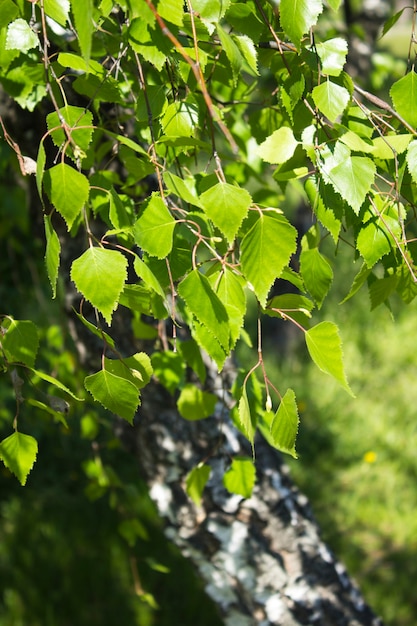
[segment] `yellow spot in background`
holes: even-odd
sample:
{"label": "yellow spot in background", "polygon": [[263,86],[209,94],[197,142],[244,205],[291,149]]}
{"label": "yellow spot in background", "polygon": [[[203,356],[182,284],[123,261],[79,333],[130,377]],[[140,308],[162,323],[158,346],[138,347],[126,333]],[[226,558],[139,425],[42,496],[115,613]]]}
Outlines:
{"label": "yellow spot in background", "polygon": [[307,407],[307,406],[306,402],[301,400],[297,404],[297,406],[299,413],[304,413]]}
{"label": "yellow spot in background", "polygon": [[373,451],[367,451],[364,455],[363,459],[365,462],[370,464],[375,462],[377,458],[377,454]]}

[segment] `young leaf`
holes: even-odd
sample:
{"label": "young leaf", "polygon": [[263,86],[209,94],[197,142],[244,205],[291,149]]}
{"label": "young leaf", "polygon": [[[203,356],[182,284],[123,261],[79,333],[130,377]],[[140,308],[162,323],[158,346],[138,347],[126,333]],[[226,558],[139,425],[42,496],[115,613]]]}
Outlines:
{"label": "young leaf", "polygon": [[401,237],[401,226],[398,220],[388,215],[383,215],[380,217],[376,215],[369,219],[361,229],[357,238],[357,248],[370,269],[385,255],[389,253],[395,246],[395,242],[392,236]]}
{"label": "young leaf", "polygon": [[291,128],[283,126],[271,134],[257,149],[257,154],[265,161],[272,164],[282,164],[289,160],[293,155],[298,143],[295,138]]}
{"label": "young leaf", "polygon": [[198,506],[200,506],[203,492],[210,475],[211,469],[209,466],[203,463],[202,462],[190,471],[186,478],[186,491],[188,495],[194,502]]}
{"label": "young leaf", "polygon": [[300,255],[300,270],[305,286],[316,302],[319,310],[329,290],[333,279],[333,272],[331,266],[323,255],[319,252],[318,248],[313,248],[309,250],[303,250]]}
{"label": "young leaf", "polygon": [[411,126],[416,127],[417,125],[417,76],[416,72],[412,70],[393,84],[390,90],[390,95],[396,110]]}
{"label": "young leaf", "polygon": [[407,165],[409,171],[412,179],[417,185],[417,140],[414,140],[409,144],[406,157]]}
{"label": "young leaf", "polygon": [[248,397],[246,388],[246,384],[243,388],[241,397],[239,401],[238,410],[238,417],[241,430],[244,435],[253,446],[254,442],[254,438],[256,430],[256,416],[252,415]]}
{"label": "young leaf", "polygon": [[5,333],[1,338],[2,349],[6,358],[9,363],[22,363],[30,367],[34,366],[39,344],[39,337],[37,328],[34,323],[28,320],[17,320],[11,319],[8,327]]}
{"label": "young leaf", "polygon": [[65,163],[60,163],[46,171],[44,176],[45,182],[45,187],[51,202],[67,223],[68,230],[70,230],[76,218],[78,217],[88,198],[90,189],[88,179],[84,175]]}
{"label": "young leaf", "polygon": [[226,309],[229,319],[231,342],[231,347],[234,347],[243,326],[244,316],[246,312],[246,297],[241,282],[236,274],[228,268],[225,268],[221,275],[217,285],[216,293],[224,305]]}
{"label": "young leaf", "polygon": [[216,338],[224,350],[228,353],[230,346],[230,339],[229,320],[225,306],[213,290],[206,276],[203,275],[196,269],[190,272],[186,278],[182,280],[178,287],[178,293],[185,302],[189,311]]}
{"label": "young leaf", "polygon": [[300,49],[300,43],[302,38],[317,21],[317,19],[323,9],[323,4],[322,0],[281,0],[280,5],[280,19],[281,25],[285,33],[298,49]]}
{"label": "young leaf", "polygon": [[85,387],[91,394],[94,399],[107,409],[118,415],[132,424],[139,402],[139,392],[135,384],[127,379],[113,374],[105,370],[101,371],[86,377],[84,381]]}
{"label": "young leaf", "polygon": [[253,287],[261,305],[265,307],[268,293],[275,279],[281,275],[283,269],[289,262],[291,256],[296,250],[297,231],[283,216],[279,215],[272,217],[263,212],[259,216],[255,223],[242,240],[241,249],[241,260],[243,274]]}
{"label": "young leaf", "polygon": [[305,190],[313,210],[321,224],[330,232],[335,243],[337,244],[342,223],[335,214],[333,208],[341,202],[331,186],[323,184],[319,187],[314,179],[310,177],[306,181],[305,186]]}
{"label": "young leaf", "polygon": [[36,376],[42,380],[50,384],[63,391],[73,398],[78,401],[84,401],[84,399],[75,395],[74,393],[57,379],[41,371],[35,369],[31,367],[30,370]]}
{"label": "young leaf", "polygon": [[184,4],[183,0],[161,0],[158,4],[158,9],[160,16],[173,24],[180,27],[183,25],[184,9]]}
{"label": "young leaf", "polygon": [[0,442],[0,458],[8,469],[17,477],[22,486],[26,485],[27,478],[36,460],[38,449],[37,441],[31,436],[16,431],[11,435]]}
{"label": "young leaf", "polygon": [[349,93],[347,89],[328,80],[315,87],[312,92],[312,97],[315,104],[321,113],[323,113],[331,122],[335,122],[338,117],[343,113],[349,101],[350,97]]}
{"label": "young leaf", "polygon": [[316,43],[316,49],[322,65],[322,72],[330,76],[339,76],[345,63],[348,50],[348,45],[345,39],[337,37],[338,38],[333,38],[322,43]]}
{"label": "young leaf", "polygon": [[74,261],[71,268],[71,277],[79,292],[95,307],[99,310],[110,326],[113,312],[116,308],[127,277],[127,260],[120,252],[91,246],[83,255]]}
{"label": "young leaf", "polygon": [[272,421],[270,430],[274,446],[281,451],[289,454],[297,459],[295,444],[298,431],[299,421],[298,410],[294,390],[288,389],[282,399],[279,407]]}
{"label": "young leaf", "polygon": [[229,35],[218,23],[217,28],[217,32],[223,49],[229,61],[232,72],[233,81],[236,86],[237,80],[240,75],[241,70],[243,63],[243,58],[239,48],[234,41],[231,35]]}
{"label": "young leaf", "polygon": [[[67,105],[59,109],[59,113],[55,111],[49,114],[46,119],[48,129],[55,145],[59,147],[63,145],[68,139],[66,133],[62,127],[62,119],[65,121],[68,131],[75,146],[71,144],[71,155],[75,154],[77,146],[81,154],[86,152],[92,140],[93,128],[93,114],[81,107]],[[74,155],[79,156],[79,153]]]}
{"label": "young leaf", "polygon": [[60,260],[60,254],[61,248],[59,239],[52,225],[50,216],[45,215],[44,218],[46,241],[45,261],[48,275],[52,290],[52,297],[56,298],[56,285],[58,276],[58,272]]}
{"label": "young leaf", "polygon": [[236,457],[232,460],[232,464],[223,477],[223,481],[224,485],[229,492],[241,495],[245,498],[249,498],[252,494],[252,493],[256,478],[256,471],[252,459],[245,457]]}
{"label": "young leaf", "polygon": [[337,326],[331,322],[322,322],[305,332],[305,337],[307,348],[312,359],[320,370],[328,374],[338,381],[341,385],[350,395],[354,396],[348,384],[344,370],[342,350],[342,346]]}
{"label": "young leaf", "polygon": [[45,14],[59,24],[64,27],[65,27],[69,16],[70,6],[69,0],[44,0],[44,6]]}
{"label": "young leaf", "polygon": [[195,133],[195,129],[198,124],[198,109],[196,105],[183,101],[179,102],[173,102],[167,107],[160,121],[164,134],[171,137],[192,137]]}
{"label": "young leaf", "polygon": [[26,53],[30,50],[39,46],[39,39],[35,33],[24,19],[19,18],[8,25],[5,47],[6,50],[18,50],[23,53]]}
{"label": "young leaf", "polygon": [[370,158],[353,156],[348,158],[343,162],[332,168],[329,174],[329,178],[333,187],[352,208],[357,215],[374,181],[376,170],[375,164]]}
{"label": "young leaf", "polygon": [[72,0],[72,10],[75,22],[75,25],[82,56],[86,63],[88,68],[91,54],[92,38],[94,28],[93,17],[93,9],[94,7],[93,0]]}
{"label": "young leaf", "polygon": [[182,390],[178,399],[177,404],[178,410],[182,417],[191,421],[199,420],[208,417],[214,413],[217,397],[211,393],[203,391],[194,385],[192,384],[186,384]]}
{"label": "young leaf", "polygon": [[250,195],[245,189],[226,183],[218,183],[203,193],[200,197],[201,204],[205,212],[210,219],[226,237],[231,245],[244,219],[247,215],[252,199]]}
{"label": "young leaf", "polygon": [[252,39],[246,35],[235,35],[235,40],[245,60],[250,68],[254,73],[254,74],[259,76],[257,53],[257,50]]}
{"label": "young leaf", "polygon": [[137,244],[150,255],[160,259],[164,258],[170,253],[173,243],[173,233],[175,225],[175,221],[159,194],[153,193],[150,199],[145,206],[134,226],[134,236]]}
{"label": "young leaf", "polygon": [[344,303],[356,294],[361,288],[366,281],[368,277],[371,273],[371,269],[364,262],[359,271],[353,280],[352,285],[348,293],[340,303],[340,305]]}

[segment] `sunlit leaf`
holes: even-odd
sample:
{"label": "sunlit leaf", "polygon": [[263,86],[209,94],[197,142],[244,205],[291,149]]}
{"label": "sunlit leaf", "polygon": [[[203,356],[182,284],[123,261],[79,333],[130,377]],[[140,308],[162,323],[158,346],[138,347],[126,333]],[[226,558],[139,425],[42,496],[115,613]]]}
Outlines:
{"label": "sunlit leaf", "polygon": [[200,196],[201,204],[206,214],[211,220],[222,232],[226,237],[230,243],[232,243],[243,221],[247,214],[252,201],[251,195],[245,189],[226,183],[218,183],[209,189]]}
{"label": "sunlit leaf", "polygon": [[134,236],[137,244],[150,255],[159,258],[164,258],[170,253],[173,243],[173,234],[175,225],[175,221],[159,194],[154,193],[144,207],[134,226]]}
{"label": "sunlit leaf", "polygon": [[417,127],[417,76],[416,71],[412,70],[393,84],[390,90],[390,95],[396,110],[408,123],[414,127]]}
{"label": "sunlit leaf", "polygon": [[343,69],[345,63],[348,50],[348,45],[345,39],[337,37],[338,38],[333,38],[323,42],[316,43],[316,50],[322,64],[322,72],[330,76],[339,76],[339,75]]}
{"label": "sunlit leaf", "polygon": [[323,2],[320,0],[281,0],[280,5],[280,20],[283,30],[293,43],[299,48],[302,37],[307,33],[311,27],[315,25],[319,16],[323,9]]}
{"label": "sunlit leaf", "polygon": [[262,143],[257,150],[257,154],[266,162],[274,164],[280,164],[289,160],[293,155],[298,143],[295,138],[291,128],[283,126],[277,130]]}
{"label": "sunlit leaf", "polygon": [[101,312],[109,325],[111,324],[112,314],[116,308],[127,277],[127,260],[120,252],[98,247],[91,247],[73,262],[71,269],[71,277],[80,293],[95,307]]}
{"label": "sunlit leaf", "polygon": [[13,363],[22,363],[32,368],[34,365],[39,345],[39,336],[37,327],[32,321],[26,320],[21,320],[9,319],[6,332],[1,337],[1,343],[4,354],[8,362]]}
{"label": "sunlit leaf", "polygon": [[186,478],[186,489],[187,493],[197,506],[200,506],[203,492],[206,484],[210,476],[211,469],[208,465],[201,463],[190,471]]}
{"label": "sunlit leaf", "polygon": [[300,270],[305,285],[307,289],[316,302],[319,309],[329,290],[333,280],[333,271],[327,259],[319,252],[318,248],[302,250],[300,257]]}
{"label": "sunlit leaf", "polygon": [[0,442],[0,458],[8,469],[17,477],[22,486],[26,485],[27,478],[36,460],[38,449],[37,441],[31,436],[16,431],[11,435]]}
{"label": "sunlit leaf", "polygon": [[333,187],[352,208],[357,215],[374,181],[376,170],[375,164],[369,157],[348,157],[345,161],[335,166],[330,172],[328,176]]}
{"label": "sunlit leaf", "polygon": [[272,421],[270,430],[273,441],[273,445],[278,449],[289,454],[297,459],[295,444],[298,431],[299,421],[298,410],[294,391],[289,388],[282,398],[278,409]]}
{"label": "sunlit leaf", "polygon": [[21,52],[25,53],[34,48],[39,47],[39,39],[35,33],[24,19],[19,18],[9,24],[7,29],[6,44],[6,50],[16,49]]}
{"label": "sunlit leaf", "polygon": [[45,171],[45,187],[51,202],[64,219],[67,225],[70,230],[74,222],[81,212],[88,198],[90,189],[88,179],[81,173],[66,163],[60,163]]}
{"label": "sunlit leaf", "polygon": [[231,467],[228,469],[223,478],[224,485],[229,492],[241,495],[245,498],[249,498],[252,494],[252,493],[256,478],[256,471],[252,459],[245,457],[235,457],[232,461]]}
{"label": "sunlit leaf", "polygon": [[343,362],[342,345],[337,326],[331,322],[321,322],[304,333],[307,347],[311,357],[320,370],[328,374],[338,381],[345,390],[351,395],[353,395],[346,378]]}
{"label": "sunlit leaf", "polygon": [[312,92],[312,97],[316,106],[331,122],[335,122],[338,117],[342,115],[350,99],[350,95],[347,89],[328,80],[325,80],[324,82],[314,88]]}
{"label": "sunlit leaf", "polygon": [[102,370],[94,374],[86,377],[84,382],[86,389],[90,392],[94,399],[107,409],[118,415],[132,424],[135,413],[139,404],[139,393],[137,388],[134,383],[127,379],[113,374],[105,370]]}
{"label": "sunlit leaf", "polygon": [[203,391],[193,384],[187,384],[181,391],[177,403],[178,410],[181,416],[188,420],[193,421],[203,419],[213,414],[217,400],[217,397],[209,392]]}

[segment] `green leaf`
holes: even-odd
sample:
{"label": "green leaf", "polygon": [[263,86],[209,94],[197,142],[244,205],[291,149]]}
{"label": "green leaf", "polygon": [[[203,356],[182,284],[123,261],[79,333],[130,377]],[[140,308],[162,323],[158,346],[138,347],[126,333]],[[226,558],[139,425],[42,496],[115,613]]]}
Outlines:
{"label": "green leaf", "polygon": [[165,351],[154,352],[151,358],[151,362],[155,378],[173,395],[181,388],[184,383],[185,375],[185,364],[179,353],[165,350]]}
{"label": "green leaf", "polygon": [[281,164],[289,160],[293,155],[298,143],[295,138],[291,129],[283,126],[271,134],[257,149],[257,154],[266,162],[274,164]]}
{"label": "green leaf", "polygon": [[311,27],[315,25],[319,16],[323,9],[323,4],[321,0],[281,0],[280,5],[280,19],[281,25],[285,33],[298,49],[300,49],[300,43],[303,36],[309,31]]}
{"label": "green leaf", "polygon": [[262,212],[252,227],[242,240],[241,249],[241,261],[243,274],[253,287],[261,306],[265,307],[267,296],[274,280],[280,276],[284,268],[289,262],[291,256],[296,250],[297,230],[281,215],[269,216],[266,212]]}
{"label": "green leaf", "polygon": [[369,268],[379,261],[383,256],[390,253],[395,246],[393,235],[397,238],[401,238],[401,226],[398,219],[389,214],[381,207],[380,215],[374,215],[372,211],[371,216],[361,229],[358,235],[356,244],[359,251]]}
{"label": "green leaf", "polygon": [[32,373],[39,378],[59,389],[63,391],[73,398],[78,401],[83,401],[83,398],[77,396],[68,388],[57,379],[41,371],[35,369],[31,367],[30,369]]}
{"label": "green leaf", "polygon": [[15,3],[11,0],[1,0],[0,5],[0,30],[7,26],[16,18],[19,13],[19,10]]}
{"label": "green leaf", "polygon": [[46,161],[46,154],[43,142],[44,141],[40,141],[37,159],[36,178],[36,182],[38,193],[43,205],[42,191],[42,187]]}
{"label": "green leaf", "polygon": [[331,76],[339,76],[345,63],[348,50],[348,45],[345,39],[337,37],[338,38],[333,38],[322,43],[316,43],[316,49],[322,65],[322,73]]}
{"label": "green leaf", "polygon": [[74,17],[75,25],[78,37],[78,41],[81,51],[82,56],[88,68],[91,54],[92,38],[94,29],[93,16],[93,11],[94,5],[93,0],[72,0],[72,12]]}
{"label": "green leaf", "polygon": [[202,462],[190,471],[186,478],[186,491],[188,495],[194,502],[198,506],[200,506],[203,492],[206,484],[210,476],[211,468],[207,465]]}
{"label": "green leaf", "polygon": [[232,71],[233,82],[236,86],[242,68],[243,62],[243,58],[239,48],[236,44],[231,35],[229,35],[218,23],[217,28],[217,32],[223,49],[227,57],[231,67]]}
{"label": "green leaf", "polygon": [[8,25],[7,31],[6,42],[5,46],[6,50],[11,50],[16,49],[23,53],[27,53],[30,50],[39,46],[39,40],[37,35],[33,31],[24,19],[19,18]]}
{"label": "green leaf", "polygon": [[372,154],[374,158],[383,159],[387,160],[397,158],[397,156],[406,151],[413,137],[411,134],[392,134],[390,135],[380,136],[375,138],[372,142],[373,147]]}
{"label": "green leaf", "polygon": [[242,433],[246,437],[253,447],[255,434],[256,430],[256,417],[251,410],[251,409],[247,393],[246,385],[244,384],[241,397],[239,401],[238,408],[238,418]]}
{"label": "green leaf", "polygon": [[274,446],[281,451],[289,454],[295,458],[297,458],[295,447],[296,438],[298,433],[299,419],[298,410],[294,390],[288,389],[281,401],[278,409],[272,421],[270,430]]}
{"label": "green leaf", "polygon": [[352,285],[348,293],[340,303],[340,305],[344,303],[356,294],[361,288],[366,281],[368,277],[371,273],[371,268],[368,268],[367,264],[363,263],[359,271],[353,280]]}
{"label": "green leaf", "polygon": [[198,109],[196,105],[183,101],[179,102],[173,102],[167,107],[160,121],[164,134],[170,137],[191,137],[195,134],[198,123]]}
{"label": "green leaf", "polygon": [[375,164],[370,158],[353,156],[348,158],[343,162],[332,168],[329,174],[330,181],[333,187],[352,208],[357,215],[374,181],[376,170]]}
{"label": "green leaf", "polygon": [[403,77],[393,84],[390,90],[390,95],[394,105],[394,107],[401,117],[403,117],[411,126],[416,127],[417,125],[417,75],[413,69]]}
{"label": "green leaf", "polygon": [[333,280],[333,272],[330,265],[323,255],[319,252],[318,248],[313,248],[309,250],[303,250],[300,255],[300,270],[305,286],[317,304],[319,310],[329,290]]}
{"label": "green leaf", "polygon": [[204,384],[207,372],[201,353],[201,351],[197,343],[194,339],[190,339],[183,341],[177,341],[177,349],[182,358],[198,377],[200,381]]}
{"label": "green leaf", "polygon": [[183,0],[159,0],[158,7],[158,11],[160,16],[164,19],[178,26],[183,26],[184,8],[184,4]]}
{"label": "green leaf", "polygon": [[231,342],[232,349],[240,335],[241,330],[243,326],[244,316],[246,312],[246,296],[240,279],[230,268],[225,268],[221,275],[219,280],[216,279],[217,285],[216,292],[221,301],[225,306],[229,319]]}
{"label": "green leaf", "polygon": [[105,370],[102,370],[94,374],[86,377],[84,381],[85,387],[90,393],[94,399],[107,409],[126,420],[132,425],[139,402],[139,393],[135,384],[129,380],[113,374]]}
{"label": "green leaf", "polygon": [[337,326],[331,322],[322,322],[305,332],[305,337],[307,348],[312,359],[321,371],[328,374],[341,384],[341,385],[350,395],[354,396],[348,384],[344,370],[342,350],[342,346]]}
{"label": "green leaf", "polygon": [[45,172],[45,187],[48,195],[51,202],[67,223],[68,230],[71,228],[75,220],[80,214],[84,206],[88,199],[90,189],[88,179],[84,175],[65,163],[60,163]]}
{"label": "green leaf", "polygon": [[77,288],[90,303],[101,312],[110,326],[113,312],[116,308],[127,277],[127,260],[120,252],[96,247],[91,247],[73,262],[71,269],[71,277]]}
{"label": "green leaf", "polygon": [[163,178],[169,192],[174,194],[189,204],[199,207],[201,207],[201,204],[195,189],[195,177],[181,178],[167,171],[163,172]]}
{"label": "green leaf", "polygon": [[110,347],[115,348],[115,343],[111,336],[107,333],[90,322],[81,314],[74,310],[74,313],[85,327],[96,336],[103,341],[105,341]]}
{"label": "green leaf", "polygon": [[254,43],[252,39],[246,35],[235,35],[235,40],[244,58],[248,65],[255,75],[260,75],[258,68],[258,61],[257,50]]}
{"label": "green leaf", "polygon": [[178,411],[183,418],[192,421],[203,419],[213,415],[217,399],[216,395],[203,391],[191,383],[185,385],[181,392],[177,402]]}
{"label": "green leaf", "polygon": [[59,109],[59,112],[54,111],[47,116],[46,120],[48,129],[55,145],[59,147],[65,144],[68,140],[67,134],[64,130],[63,126],[64,122],[68,132],[75,145],[70,145],[71,150],[70,155],[74,158],[83,158],[83,154],[87,151],[92,139],[93,129],[93,116],[91,112],[80,107],[67,105]]}
{"label": "green leaf", "polygon": [[11,435],[0,442],[0,458],[8,469],[17,477],[22,486],[26,485],[27,478],[36,460],[38,449],[37,441],[31,436],[16,431]]}
{"label": "green leaf", "polygon": [[409,171],[412,179],[417,185],[417,140],[414,140],[409,144],[406,157],[407,165]]}
{"label": "green leaf", "polygon": [[[39,345],[39,337],[38,330],[34,323],[28,320],[16,320],[7,318],[9,324],[4,335],[1,338],[1,343],[4,354],[9,363],[22,363],[32,368],[34,365]],[[5,328],[3,326],[3,333]]]}
{"label": "green leaf", "polygon": [[391,276],[387,276],[383,278],[374,280],[369,287],[369,293],[371,304],[371,310],[374,310],[378,306],[384,303],[387,303],[388,298],[392,295],[396,288],[398,283],[398,278],[395,274]]}
{"label": "green leaf", "polygon": [[[305,186],[305,190],[313,210],[321,224],[330,232],[335,243],[337,244],[342,223],[340,219],[337,218],[332,208],[338,205],[340,202],[331,186],[318,185],[314,179],[310,177],[306,181]],[[329,197],[329,191],[331,192],[332,198]]]}
{"label": "green leaf", "polygon": [[59,239],[52,225],[50,216],[45,215],[44,220],[46,240],[46,246],[45,259],[48,276],[52,290],[52,297],[56,298],[56,286],[60,261],[60,254],[61,248]]}
{"label": "green leaf", "polygon": [[350,99],[350,95],[347,89],[332,82],[328,79],[321,84],[315,87],[312,92],[312,97],[315,104],[321,113],[323,113],[331,122],[335,122],[338,117],[342,115]]}
{"label": "green leaf", "polygon": [[209,356],[217,365],[218,371],[221,371],[229,353],[220,343],[215,335],[199,322],[194,318],[191,322],[191,329],[192,337],[196,342]]}
{"label": "green leaf", "polygon": [[201,204],[205,212],[210,219],[228,239],[229,244],[232,243],[244,219],[247,215],[252,201],[251,195],[244,189],[237,186],[226,183],[218,183],[203,193],[200,197]]}
{"label": "green leaf", "polygon": [[256,471],[252,459],[245,457],[235,457],[232,462],[231,466],[224,475],[223,480],[224,485],[229,492],[241,495],[245,498],[249,498],[252,494],[253,488],[255,484],[256,476]]}
{"label": "green leaf", "polygon": [[178,292],[180,296],[185,302],[189,311],[218,341],[226,353],[229,353],[230,343],[230,339],[229,320],[225,306],[213,290],[206,276],[203,275],[196,269],[190,272],[186,278],[181,281],[178,287]]}
{"label": "green leaf", "polygon": [[65,27],[69,16],[70,6],[69,0],[44,0],[44,5],[45,14],[62,26]]}
{"label": "green leaf", "polygon": [[173,244],[173,234],[175,225],[175,221],[159,194],[153,193],[149,201],[145,203],[144,208],[134,226],[134,237],[137,244],[150,255],[161,259],[166,257],[171,251]]}

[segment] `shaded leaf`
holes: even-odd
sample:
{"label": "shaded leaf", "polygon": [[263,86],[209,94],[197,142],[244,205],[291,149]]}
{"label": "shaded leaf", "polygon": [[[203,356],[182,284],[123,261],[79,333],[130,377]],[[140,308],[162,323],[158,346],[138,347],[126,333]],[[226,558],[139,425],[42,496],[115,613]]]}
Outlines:
{"label": "shaded leaf", "polygon": [[9,363],[22,363],[32,368],[34,365],[39,345],[39,337],[38,330],[34,323],[28,320],[22,320],[8,319],[9,324],[5,333],[1,338],[2,349],[6,358]]}
{"label": "shaded leaf", "polygon": [[323,255],[319,252],[318,248],[313,248],[309,250],[302,250],[300,257],[300,270],[305,286],[320,308],[329,290],[333,280],[333,272],[329,263]]}
{"label": "shaded leaf", "polygon": [[59,239],[52,225],[50,216],[45,215],[44,220],[46,240],[46,246],[45,259],[48,276],[52,290],[52,297],[56,298],[56,286],[60,261],[60,254],[61,248]]}

